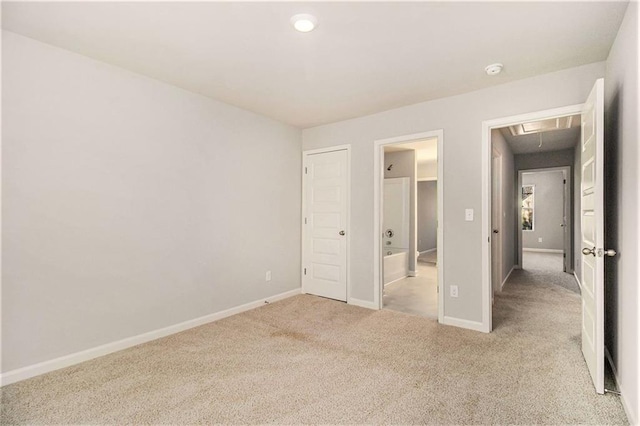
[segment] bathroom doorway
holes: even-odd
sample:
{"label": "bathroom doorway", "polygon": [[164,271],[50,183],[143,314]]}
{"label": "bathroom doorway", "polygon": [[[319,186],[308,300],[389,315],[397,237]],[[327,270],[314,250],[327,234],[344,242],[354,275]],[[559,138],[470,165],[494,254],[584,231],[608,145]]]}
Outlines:
{"label": "bathroom doorway", "polygon": [[439,135],[435,132],[426,137],[413,136],[403,140],[380,144],[380,226],[379,240],[380,284],[380,307],[409,314],[438,319],[440,306],[439,279],[443,272],[439,270],[440,263],[439,242],[438,218],[440,194],[438,156]]}

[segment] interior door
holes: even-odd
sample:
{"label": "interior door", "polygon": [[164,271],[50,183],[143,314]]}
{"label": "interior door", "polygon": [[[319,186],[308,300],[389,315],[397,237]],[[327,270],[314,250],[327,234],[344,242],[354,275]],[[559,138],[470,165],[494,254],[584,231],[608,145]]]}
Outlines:
{"label": "interior door", "polygon": [[585,105],[582,115],[581,162],[581,199],[582,253],[583,251],[581,292],[582,302],[582,351],[597,392],[604,393],[604,261],[605,251],[603,247],[604,240],[603,195],[603,146],[604,142],[603,131],[604,116],[603,79],[598,79]]}
{"label": "interior door", "polygon": [[336,150],[336,151],[317,153],[305,155],[303,182],[304,200],[304,217],[303,266],[302,282],[303,292],[343,301],[347,301],[347,228],[348,164],[348,150]]}

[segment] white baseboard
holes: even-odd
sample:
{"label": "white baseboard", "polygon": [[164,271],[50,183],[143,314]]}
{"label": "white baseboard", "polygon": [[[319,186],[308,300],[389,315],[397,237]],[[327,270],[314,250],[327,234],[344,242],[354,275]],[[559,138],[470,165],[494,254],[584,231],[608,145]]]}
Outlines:
{"label": "white baseboard", "polygon": [[484,328],[484,324],[481,322],[466,320],[447,316],[443,316],[443,324],[472,330],[477,331],[484,332],[488,333],[489,331]]}
{"label": "white baseboard", "polygon": [[436,248],[431,248],[433,249],[424,250],[426,251],[421,251],[419,252],[421,256],[422,255],[430,252],[436,251],[438,249]]}
{"label": "white baseboard", "polygon": [[524,248],[521,250],[531,252],[550,253],[560,253],[560,254],[564,253],[564,250],[558,249],[552,249],[534,248]]}
{"label": "white baseboard", "polygon": [[501,292],[505,284],[516,267],[515,265],[514,265],[509,272],[505,278],[502,282],[500,286],[500,290]]}
{"label": "white baseboard", "polygon": [[611,355],[607,347],[605,345],[605,356],[611,366],[618,393],[620,391],[620,396],[621,402],[630,425],[637,425],[639,420],[634,418],[628,402],[625,397],[626,394],[621,387],[618,372]]}
{"label": "white baseboard", "polygon": [[372,301],[367,301],[359,299],[353,298],[349,298],[347,303],[351,305],[375,310],[379,310],[379,307]]}
{"label": "white baseboard", "polygon": [[34,377],[43,374],[90,360],[102,356],[125,349],[212,322],[262,306],[266,303],[270,303],[300,294],[300,289],[293,290],[255,301],[225,310],[173,325],[99,346],[50,360],[13,370],[0,374],[0,386],[6,385]]}

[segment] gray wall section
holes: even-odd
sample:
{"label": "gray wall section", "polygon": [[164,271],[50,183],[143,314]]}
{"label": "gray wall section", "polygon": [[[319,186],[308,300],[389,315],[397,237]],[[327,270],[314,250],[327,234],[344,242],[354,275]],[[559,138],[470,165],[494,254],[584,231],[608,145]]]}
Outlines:
{"label": "gray wall section", "polygon": [[565,150],[553,151],[531,154],[516,154],[514,157],[516,171],[531,169],[548,168],[566,166],[573,166],[574,160],[574,148],[566,149]]}
{"label": "gray wall section", "polygon": [[562,171],[550,171],[546,172],[524,173],[521,180],[523,185],[534,185],[534,229],[530,231],[523,231],[523,248],[559,250],[564,250],[564,230],[561,226],[563,220],[564,192],[563,175]]}
{"label": "gray wall section", "polygon": [[505,279],[510,272],[512,268],[516,265],[517,229],[516,213],[517,209],[516,192],[516,177],[514,161],[514,156],[509,146],[500,131],[496,130],[492,130],[492,147],[500,153],[502,157],[502,192],[500,195],[502,203],[501,227],[500,231],[501,235],[502,251],[502,264],[501,283]]}
{"label": "gray wall section", "polygon": [[618,374],[618,383],[632,424],[640,423],[640,368],[638,364],[640,357],[640,320],[639,316],[640,296],[640,252],[639,248],[640,234],[640,169],[638,90],[639,35],[638,31],[639,11],[638,2],[630,2],[616,39],[610,51],[606,66],[605,91],[605,175],[606,189],[605,194],[606,216],[605,241],[608,248],[616,249],[619,255],[605,260],[606,322],[606,345],[612,356]]}
{"label": "gray wall section", "polygon": [[437,181],[420,181],[417,186],[418,190],[418,250],[421,252],[437,248]]}
{"label": "gray wall section", "polygon": [[[409,241],[409,270],[415,272],[417,257],[415,254],[417,250],[417,238],[416,234],[417,226],[417,207],[416,200],[417,196],[416,179],[417,168],[416,161],[416,155],[414,150],[409,150],[405,151],[400,151],[385,153],[384,170],[384,178],[389,178],[410,177],[410,223],[409,232],[410,236]],[[386,170],[392,163],[393,165],[392,170]]]}
{"label": "gray wall section", "polygon": [[[347,141],[352,145],[352,207],[351,238],[351,297],[372,302],[374,298],[373,274],[373,228],[374,141],[440,129],[444,131],[443,151],[437,154],[442,157],[444,178],[438,185],[444,192],[443,220],[444,246],[444,316],[476,322],[482,322],[482,250],[484,243],[482,237],[482,156],[481,151],[482,121],[585,102],[595,80],[604,74],[604,62],[583,66],[494,86],[481,90],[395,109],[372,115],[303,130],[303,149],[312,149],[343,144]],[[464,211],[468,208],[475,210],[475,221],[465,221]],[[449,285],[459,285],[459,298],[450,298]]]}
{"label": "gray wall section", "polygon": [[[13,370],[207,315],[300,287],[301,133],[290,126],[31,39],[4,31],[2,55],[3,188],[2,372]],[[272,270],[273,281],[265,283],[266,270]]]}

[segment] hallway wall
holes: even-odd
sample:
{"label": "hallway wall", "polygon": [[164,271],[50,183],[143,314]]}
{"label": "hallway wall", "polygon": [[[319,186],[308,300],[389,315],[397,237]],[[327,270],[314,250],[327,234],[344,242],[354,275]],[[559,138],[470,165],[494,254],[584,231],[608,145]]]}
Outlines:
{"label": "hallway wall", "polygon": [[639,3],[633,0],[628,6],[625,16],[606,63],[605,90],[605,156],[607,164],[606,173],[606,223],[605,236],[607,247],[618,250],[618,256],[606,260],[606,347],[610,351],[616,370],[623,403],[632,424],[640,423],[640,268],[640,186],[639,107],[638,61],[640,55],[639,30]]}
{"label": "hallway wall", "polygon": [[515,171],[514,156],[502,133],[498,129],[493,129],[491,135],[492,148],[497,150],[502,156],[502,192],[500,196],[502,199],[502,221],[500,235],[502,246],[502,264],[501,283],[503,282],[516,264],[517,237],[517,233],[519,222],[517,214],[518,210],[517,205],[517,194],[516,190],[517,184],[517,177]]}

